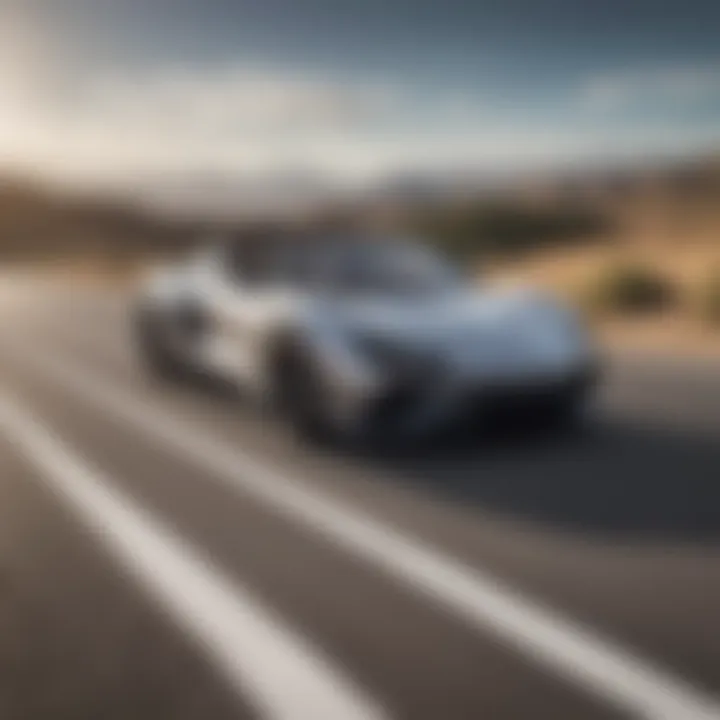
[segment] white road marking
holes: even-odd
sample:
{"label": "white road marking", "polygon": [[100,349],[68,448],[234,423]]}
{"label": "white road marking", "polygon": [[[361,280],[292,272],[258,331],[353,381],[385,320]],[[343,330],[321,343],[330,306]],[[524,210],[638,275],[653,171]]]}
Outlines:
{"label": "white road marking", "polygon": [[649,720],[720,720],[720,702],[645,658],[528,597],[491,574],[465,564],[311,488],[299,478],[286,475],[249,454],[205,436],[147,402],[115,388],[85,364],[71,363],[58,357],[26,350],[23,358],[98,408],[109,412],[193,462],[232,487],[300,525],[305,526],[351,554],[362,558],[463,620],[482,634],[494,634],[531,660],[618,709]]}
{"label": "white road marking", "polygon": [[260,714],[269,720],[380,720],[387,717],[377,703],[367,697],[335,668],[304,638],[286,627],[243,588],[222,575],[209,558],[196,551],[112,486],[106,477],[87,466],[16,403],[0,394],[0,428],[41,472],[47,483],[97,535],[122,565],[204,649],[209,657],[241,697],[248,698]]}

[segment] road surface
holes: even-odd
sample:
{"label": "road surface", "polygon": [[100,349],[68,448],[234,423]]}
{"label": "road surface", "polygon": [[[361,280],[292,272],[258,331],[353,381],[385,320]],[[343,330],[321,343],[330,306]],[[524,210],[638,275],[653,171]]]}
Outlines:
{"label": "road surface", "polygon": [[116,292],[22,284],[0,290],[0,718],[64,718],[338,720],[404,718],[409,720],[638,718],[674,720],[720,718],[720,367],[707,362],[634,355],[612,361],[589,429],[582,436],[553,439],[522,437],[466,438],[394,457],[322,450],[295,441],[286,428],[216,386],[159,384],[144,375],[128,338],[124,296]]}

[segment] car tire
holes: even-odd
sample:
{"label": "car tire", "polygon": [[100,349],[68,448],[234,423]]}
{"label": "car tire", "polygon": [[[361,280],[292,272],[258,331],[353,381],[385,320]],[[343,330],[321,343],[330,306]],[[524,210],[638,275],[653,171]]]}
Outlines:
{"label": "car tire", "polygon": [[165,334],[162,328],[162,323],[155,313],[146,308],[140,308],[136,313],[133,321],[136,343],[144,366],[154,377],[165,380],[176,380],[182,376],[184,369],[183,365],[176,357],[167,343]]}
{"label": "car tire", "polygon": [[337,433],[327,411],[327,388],[319,371],[307,354],[299,346],[288,343],[278,350],[274,362],[274,401],[280,412],[288,421],[294,431],[300,436],[314,441],[327,442],[337,439]]}

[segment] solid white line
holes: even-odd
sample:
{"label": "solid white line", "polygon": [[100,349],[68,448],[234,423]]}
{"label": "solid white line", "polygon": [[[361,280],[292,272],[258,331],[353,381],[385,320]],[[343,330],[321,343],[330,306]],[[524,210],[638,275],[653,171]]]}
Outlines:
{"label": "solid white line", "polygon": [[62,443],[9,398],[0,395],[0,428],[41,472],[47,483],[97,535],[122,565],[200,645],[240,696],[249,699],[259,713],[270,720],[379,720],[386,716],[379,706],[353,685],[302,637],[285,627],[245,590],[222,575],[209,559],[190,547],[168,528],[161,525],[134,502],[112,487],[107,478],[87,466],[65,448]]}
{"label": "solid white line", "polygon": [[533,661],[620,710],[653,720],[719,720],[720,712],[718,701],[644,658],[584,626],[535,601],[486,572],[467,565],[326,496],[295,477],[288,476],[244,452],[213,440],[129,393],[113,387],[87,366],[61,360],[56,354],[44,357],[26,350],[24,362],[35,363],[49,375],[98,408],[109,411],[143,433],[158,440],[221,480],[293,521],[313,530],[344,550],[367,561],[459,617],[483,634],[493,633]]}

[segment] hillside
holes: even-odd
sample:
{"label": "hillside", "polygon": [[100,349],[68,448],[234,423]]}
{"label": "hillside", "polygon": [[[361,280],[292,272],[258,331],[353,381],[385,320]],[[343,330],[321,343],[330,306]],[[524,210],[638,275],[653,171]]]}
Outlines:
{"label": "hillside", "polygon": [[7,180],[0,183],[0,261],[69,261],[79,259],[118,262],[150,253],[163,253],[189,242],[189,227],[161,220],[126,204],[85,196],[63,194],[24,182]]}
{"label": "hillside", "polygon": [[[513,264],[549,278],[577,272],[585,265],[624,253],[637,254],[657,262],[671,258],[674,273],[692,274],[720,244],[720,159],[706,159],[664,166],[560,174],[553,176],[524,178],[494,186],[486,182],[479,188],[467,182],[461,187],[434,193],[428,182],[421,193],[397,193],[397,189],[341,205],[328,201],[324,214],[342,222],[343,217],[396,225],[419,232],[467,262]],[[183,216],[153,214],[130,203],[55,192],[27,182],[0,181],[0,260],[57,257],[100,257],[114,259],[169,252],[192,241],[195,228],[208,224]]]}

